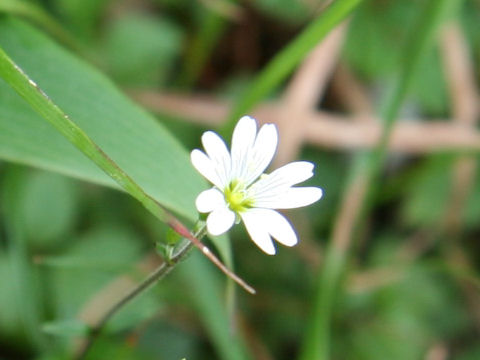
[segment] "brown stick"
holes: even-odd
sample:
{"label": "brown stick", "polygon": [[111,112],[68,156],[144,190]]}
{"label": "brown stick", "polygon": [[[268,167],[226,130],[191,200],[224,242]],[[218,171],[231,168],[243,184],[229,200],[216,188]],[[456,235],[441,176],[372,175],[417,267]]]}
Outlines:
{"label": "brown stick", "polygon": [[[373,105],[369,99],[367,90],[354,76],[347,67],[346,65],[340,62],[334,74],[332,81],[332,88],[331,90],[336,98],[341,102],[350,113],[354,113],[358,115],[369,115],[374,113]],[[354,117],[355,120],[361,120],[365,121],[371,119],[368,116],[364,117]]]}
{"label": "brown stick", "polygon": [[[478,102],[479,96],[475,81],[474,66],[470,58],[467,43],[458,23],[453,23],[446,26],[442,34],[441,45],[446,76],[449,87],[453,114],[456,122],[467,129],[473,130],[480,110]],[[458,242],[462,229],[462,218],[467,200],[472,189],[477,166],[474,158],[464,156],[459,158],[454,165],[452,171],[453,180],[449,203],[445,215],[445,228],[450,238],[447,258],[453,267],[469,272],[473,267],[468,256],[461,248]],[[480,299],[477,289],[468,281],[464,280],[459,282],[465,295],[467,305],[475,321],[477,329],[480,332],[480,309],[479,305]]]}
{"label": "brown stick", "polygon": [[[459,24],[449,24],[443,31],[441,39],[441,46],[447,82],[449,87],[453,117],[455,122],[460,126],[464,127],[468,131],[473,131],[478,114],[479,116],[478,94],[475,81],[474,67],[470,58],[467,45],[460,28]],[[461,157],[456,161],[453,171],[453,181],[452,190],[449,207],[446,214],[446,219],[447,231],[452,234],[458,234],[460,230],[462,213],[473,185],[474,178],[477,168],[475,159],[470,157]]]}
{"label": "brown stick", "polygon": [[255,289],[249,285],[242,279],[226,267],[198,238],[192,235],[188,229],[184,227],[181,223],[177,221],[173,221],[168,224],[178,233],[184,237],[192,242],[194,246],[198,248],[201,252],[223,272],[234,281],[248,292],[252,294],[256,293]]}
{"label": "brown stick", "polygon": [[[426,122],[419,119],[400,119],[394,129],[388,148],[393,151],[412,154],[427,153],[443,150],[469,150],[476,151],[480,150],[480,132],[457,124],[452,124],[449,120],[443,119]],[[297,116],[309,117],[311,120],[301,121],[308,124],[308,129],[304,130],[306,134],[306,142],[312,145],[335,149],[354,150],[360,148],[372,148],[377,142],[382,129],[378,119],[372,115],[350,116],[344,116],[322,111],[299,114]],[[153,111],[183,118],[187,121],[211,127],[219,127],[228,114],[230,105],[226,102],[219,101],[206,97],[196,96],[192,97],[151,92],[140,92],[136,91],[133,95],[138,101]],[[284,108],[273,103],[261,105],[253,114],[261,122],[274,122]]]}
{"label": "brown stick", "polygon": [[305,140],[305,132],[310,118],[301,114],[311,112],[319,101],[323,93],[337,63],[346,28],[346,22],[335,28],[322,42],[317,45],[303,62],[284,91],[280,105],[282,109],[274,119],[279,129],[280,139],[280,144],[273,164],[277,167],[296,159]]}

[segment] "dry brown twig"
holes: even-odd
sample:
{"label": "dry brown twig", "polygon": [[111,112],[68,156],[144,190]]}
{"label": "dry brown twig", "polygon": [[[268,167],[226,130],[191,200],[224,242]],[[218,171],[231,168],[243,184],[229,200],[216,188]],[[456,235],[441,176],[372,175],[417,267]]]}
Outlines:
{"label": "dry brown twig", "polygon": [[[442,51],[452,104],[452,111],[455,125],[473,133],[475,122],[479,114],[479,109],[477,101],[478,96],[473,69],[473,65],[470,60],[466,43],[457,24],[452,24],[445,28],[441,39]],[[472,184],[476,166],[475,160],[467,156],[458,159],[454,167],[451,200],[445,216],[447,232],[454,238],[459,234],[461,222],[461,215]],[[395,270],[391,269],[381,268],[354,275],[351,279],[348,287],[349,291],[363,291],[399,280],[405,273],[400,269]],[[421,231],[403,247],[398,257],[401,261],[412,262],[433,244],[434,238],[433,233],[425,234]],[[472,312],[477,320],[480,330],[480,318],[479,297],[474,285],[467,280],[461,280],[462,286],[467,296],[467,301]],[[471,267],[465,253],[457,247],[449,253],[451,263],[456,269],[460,268],[468,273]],[[336,236],[339,240],[347,238],[348,235],[342,234],[350,228],[349,213],[355,213],[353,209],[344,212],[344,227],[336,226],[340,234]],[[349,196],[347,192],[346,198],[355,199],[355,195]],[[441,353],[432,352],[432,358]]]}
{"label": "dry brown twig", "polygon": [[430,347],[425,356],[425,360],[446,360],[449,358],[449,354],[448,349],[444,343],[438,342],[440,343],[436,343]]}
{"label": "dry brown twig", "polygon": [[232,21],[236,21],[236,22],[240,21],[244,13],[243,9],[238,5],[234,3],[223,0],[197,0],[201,3],[207,8],[214,13],[218,14],[219,16],[223,17]]}
{"label": "dry brown twig", "polygon": [[[474,65],[471,60],[466,40],[458,23],[452,23],[445,26],[441,39],[441,46],[447,82],[449,87],[452,109],[455,121],[461,126],[469,130],[473,130],[480,112],[480,108],[478,102],[479,94],[475,81]],[[467,255],[460,246],[458,242],[462,229],[462,217],[468,197],[472,189],[477,168],[475,158],[464,156],[457,159],[452,170],[452,176],[453,180],[449,202],[445,215],[445,229],[450,239],[448,255],[448,260],[454,269],[461,269],[467,273],[471,271],[473,267]],[[467,280],[461,279],[460,284],[465,296],[468,307],[475,320],[477,329],[480,333],[480,297],[474,285]]]}
{"label": "dry brown twig", "polygon": [[345,64],[340,62],[336,70],[332,79],[332,92],[343,104],[348,111],[357,115],[368,115],[366,116],[358,116],[351,119],[353,120],[366,121],[371,120],[371,114],[374,114],[372,103],[368,97],[368,92],[354,76]]}
{"label": "dry brown twig", "polygon": [[[478,102],[479,96],[475,81],[474,67],[470,58],[467,44],[465,39],[458,24],[449,24],[443,31],[441,39],[441,47],[446,77],[450,94],[453,117],[459,127],[463,127],[468,131],[474,131],[476,122],[479,115],[479,106]],[[449,209],[446,216],[447,231],[451,233],[459,233],[462,213],[467,199],[472,187],[476,170],[476,162],[474,158],[470,157],[461,157],[456,161],[453,171],[453,183]]]}
{"label": "dry brown twig", "polygon": [[329,81],[338,60],[342,43],[347,27],[347,23],[344,23],[337,27],[320,43],[311,52],[305,59],[286,88],[279,105],[282,108],[271,122],[275,122],[279,129],[281,144],[279,148],[273,164],[277,167],[292,161],[297,158],[305,140],[309,122],[314,121],[311,117],[303,115],[312,112],[319,101]]}
{"label": "dry brown twig", "polygon": [[[452,123],[445,119],[434,120],[427,122],[417,119],[400,119],[394,129],[389,145],[389,150],[404,153],[419,154],[445,150],[463,151],[467,150],[480,151],[480,132]],[[371,115],[358,115],[345,116],[322,111],[313,111],[307,114],[299,115],[312,118],[304,122],[308,124],[306,143],[313,145],[331,149],[344,150],[355,150],[361,148],[370,148],[376,145],[382,129],[377,118]],[[136,100],[152,111],[179,117],[193,123],[210,127],[219,127],[227,116],[231,105],[225,101],[216,100],[206,96],[186,96],[175,94],[166,94],[148,91],[137,91],[131,93]],[[261,122],[273,122],[282,111],[282,107],[275,103],[261,105],[252,113]]]}

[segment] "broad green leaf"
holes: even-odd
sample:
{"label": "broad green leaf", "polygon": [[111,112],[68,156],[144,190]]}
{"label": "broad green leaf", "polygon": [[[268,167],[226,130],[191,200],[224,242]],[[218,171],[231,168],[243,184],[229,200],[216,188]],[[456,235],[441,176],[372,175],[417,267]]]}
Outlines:
{"label": "broad green leaf", "polygon": [[[30,26],[18,20],[7,17],[0,19],[0,45],[12,58],[48,95],[96,144],[148,194],[161,204],[174,211],[193,220],[196,214],[193,204],[195,196],[203,187],[203,182],[190,164],[187,153],[175,139],[154,119],[120,93],[112,83],[94,69],[68,53]],[[0,81],[0,158],[56,171],[96,183],[116,187],[117,185],[29,107],[8,85]]]}
{"label": "broad green leaf", "polygon": [[75,182],[68,178],[51,172],[35,171],[27,174],[19,203],[20,209],[20,215],[23,220],[23,225],[28,242],[29,247],[33,246],[37,250],[43,250],[54,249],[65,240],[65,236],[75,223],[78,213],[78,199],[77,188]]}
{"label": "broad green leaf", "polygon": [[[0,75],[23,99],[4,84],[0,82],[0,157],[10,160],[54,170],[102,184],[115,186],[112,178],[161,220],[169,219],[160,204],[192,220],[197,216],[193,205],[195,196],[202,188],[202,182],[191,166],[186,152],[180,145],[163,127],[119,93],[113,85],[90,67],[64,51],[27,25],[15,19],[7,18],[0,20]],[[109,178],[87,159],[83,154],[108,174]],[[31,110],[29,104],[43,119]],[[228,331],[226,325],[222,331]],[[74,148],[73,144],[84,153]]]}

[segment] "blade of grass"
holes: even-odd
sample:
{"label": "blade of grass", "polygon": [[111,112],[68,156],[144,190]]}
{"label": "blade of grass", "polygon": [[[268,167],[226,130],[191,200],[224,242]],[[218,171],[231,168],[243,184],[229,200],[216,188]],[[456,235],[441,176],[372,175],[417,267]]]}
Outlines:
{"label": "blade of grass", "polygon": [[[42,115],[50,114],[62,125],[61,129],[80,143],[85,142],[87,148],[101,158],[105,155],[98,147],[106,150],[113,160],[108,157],[99,160],[116,174],[142,198],[146,196],[141,191],[152,196],[146,199],[158,214],[166,213],[160,204],[192,221],[197,217],[192,205],[194,197],[202,188],[202,183],[189,164],[187,153],[173,137],[156,121],[121,95],[109,81],[93,69],[59,47],[36,30],[20,21],[7,16],[0,19],[0,43],[19,64],[47,90],[52,99],[47,98],[16,66],[13,61],[6,61],[5,52],[0,62],[0,76],[17,81],[16,88],[25,96],[34,94],[32,108],[46,106]],[[78,151],[45,121],[34,113],[20,97],[0,80],[0,139],[0,157],[12,161],[56,171],[95,183],[111,186],[114,182]],[[222,244],[219,248],[227,263],[231,263],[225,237],[216,238]],[[171,226],[186,236],[189,230],[173,218]],[[73,116],[75,124],[66,117],[60,107]],[[123,169],[132,177],[124,178]]]}
{"label": "blade of grass", "polygon": [[266,96],[283,80],[287,77],[299,62],[304,59],[308,52],[316,45],[337,25],[349,15],[362,0],[336,0],[327,8],[295,39],[284,49],[274,57],[256,78],[253,84],[249,89],[237,102],[233,108],[229,116],[228,121],[224,126],[222,130],[223,135],[232,133],[234,125],[237,120]]}
{"label": "blade of grass", "polygon": [[76,124],[42,91],[38,85],[23,72],[8,56],[0,46],[0,76],[22,97],[30,104],[33,109],[52,125],[68,140],[80,150],[128,193],[136,199],[149,211],[161,221],[165,223],[183,237],[189,240],[223,272],[252,294],[256,291],[224,266],[210,250],[191,234],[190,230],[153,198],[149,195],[129,176]]}
{"label": "blade of grass", "polygon": [[[84,132],[147,193],[169,210],[193,222],[198,215],[193,205],[196,196],[207,185],[191,165],[187,151],[158,121],[128,99],[100,72],[56,44],[42,33],[23,21],[4,15],[0,19],[0,46],[48,95],[54,103],[67,113]],[[57,172],[89,182],[119,189],[118,185],[40,116],[5,82],[0,81],[0,159]]]}
{"label": "blade of grass", "polygon": [[57,106],[52,101],[39,87],[36,83],[25,74],[8,56],[0,46],[0,76],[22,97],[30,104],[32,108],[51,124],[64,136],[125,190],[144,205],[147,209],[159,219],[164,222],[169,223],[172,219],[171,215],[157,202],[146,194],[140,187],[88,137],[82,129],[78,126]]}
{"label": "blade of grass", "polygon": [[[450,4],[448,0],[430,0],[425,7],[417,26],[412,28],[405,46],[404,57],[397,80],[382,112],[384,126],[380,142],[375,150],[358,155],[351,170],[349,188],[345,195],[340,214],[348,213],[351,206],[351,200],[354,199],[358,205],[355,209],[353,214],[349,214],[352,228],[348,229],[336,229],[330,242],[325,261],[318,278],[317,293],[312,304],[313,308],[304,339],[304,343],[299,358],[303,360],[318,359],[322,360],[330,358],[330,325],[334,302],[340,285],[348,250],[352,240],[354,228],[363,214],[367,212],[369,203],[368,199],[372,197],[373,185],[380,172],[386,156],[388,140],[401,105],[404,100],[415,73],[417,67],[425,51],[432,42],[432,37],[437,26]],[[337,224],[344,225],[340,220]]]}

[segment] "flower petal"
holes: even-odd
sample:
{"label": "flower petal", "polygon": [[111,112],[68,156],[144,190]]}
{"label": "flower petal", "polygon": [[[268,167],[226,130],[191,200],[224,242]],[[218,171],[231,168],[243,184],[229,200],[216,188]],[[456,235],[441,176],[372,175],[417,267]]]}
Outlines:
{"label": "flower petal", "polygon": [[231,162],[230,155],[224,141],[215,133],[211,131],[206,131],[202,136],[202,142],[205,150],[208,156],[211,160],[215,169],[217,175],[219,179],[222,183],[221,189],[225,188],[228,184],[230,180]]}
{"label": "flower petal", "polygon": [[258,216],[256,209],[251,209],[247,211],[240,214],[248,233],[253,241],[261,250],[270,255],[275,255],[275,248],[272,240],[269,234],[261,216]]}
{"label": "flower petal", "polygon": [[198,149],[194,149],[191,153],[191,161],[194,167],[208,180],[217,187],[222,188],[222,183],[216,172],[215,167],[212,161],[208,157],[208,156]]}
{"label": "flower petal", "polygon": [[271,201],[285,193],[290,187],[300,182],[304,181],[313,176],[313,170],[314,166],[312,163],[304,161],[299,161],[287,164],[262,178],[252,185],[249,190],[252,197],[259,201],[266,200]]}
{"label": "flower petal", "polygon": [[217,208],[208,215],[206,223],[208,232],[214,236],[223,234],[227,231],[233,226],[235,219],[235,213],[226,206]]}
{"label": "flower petal", "polygon": [[273,182],[274,179],[280,179],[291,186],[302,182],[312,177],[313,175],[314,164],[310,162],[306,161],[297,161],[285,165],[277,169],[270,174],[264,179],[267,180],[270,178],[270,182]]}
{"label": "flower petal", "polygon": [[232,170],[232,178],[244,179],[247,166],[247,161],[255,141],[257,126],[255,119],[244,115],[238,122],[233,132],[231,148]]}
{"label": "flower petal", "polygon": [[317,201],[322,197],[323,193],[322,189],[317,187],[293,187],[295,188],[290,188],[286,191],[280,194],[275,193],[269,196],[268,192],[255,199],[255,207],[274,209],[289,209],[307,206]]}
{"label": "flower petal", "polygon": [[245,177],[245,181],[247,186],[251,184],[254,181],[264,172],[271,162],[276,151],[278,143],[278,134],[276,126],[273,124],[266,124],[261,127],[256,138],[247,166]]}
{"label": "flower petal", "polygon": [[211,188],[200,193],[196,199],[196,207],[198,211],[202,213],[206,213],[211,212],[220,207],[225,206],[225,201],[224,196],[222,192],[215,188]]}
{"label": "flower petal", "polygon": [[292,226],[288,220],[282,215],[278,212],[273,210],[267,209],[257,209],[257,215],[263,219],[264,226],[266,226],[269,233],[279,242],[287,246],[291,246],[296,245],[298,241],[297,236]]}

